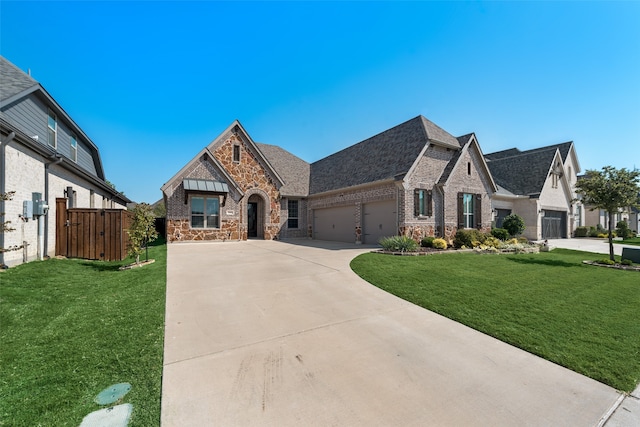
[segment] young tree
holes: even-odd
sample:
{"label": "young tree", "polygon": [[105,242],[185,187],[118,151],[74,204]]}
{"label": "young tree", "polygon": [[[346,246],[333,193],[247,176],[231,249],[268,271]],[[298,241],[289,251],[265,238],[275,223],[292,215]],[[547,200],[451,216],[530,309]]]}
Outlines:
{"label": "young tree", "polygon": [[520,235],[525,229],[525,224],[523,218],[516,214],[509,214],[503,219],[503,223],[502,228],[508,231],[511,236]]}
{"label": "young tree", "polygon": [[614,223],[614,216],[620,208],[640,205],[640,170],[617,169],[611,166],[604,166],[602,171],[588,170],[583,178],[579,179],[576,185],[576,192],[581,198],[583,205],[591,206],[591,210],[598,209],[604,209],[608,214],[608,227],[609,249],[610,260],[614,261],[613,238],[612,234]]}
{"label": "young tree", "polygon": [[[140,264],[140,255],[143,249],[147,248],[148,243],[156,239],[158,234],[155,228],[155,216],[150,205],[146,203],[141,203],[132,208],[133,218],[132,222],[127,232],[130,239],[128,250],[129,255],[135,258],[137,264]],[[147,261],[148,259],[148,251],[147,253]]]}

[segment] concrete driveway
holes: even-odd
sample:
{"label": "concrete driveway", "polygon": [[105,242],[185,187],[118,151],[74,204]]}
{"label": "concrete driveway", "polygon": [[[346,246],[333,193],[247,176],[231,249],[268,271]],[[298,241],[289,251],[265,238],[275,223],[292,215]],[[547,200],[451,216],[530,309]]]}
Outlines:
{"label": "concrete driveway", "polygon": [[[548,244],[553,247],[584,251],[605,254],[609,255],[609,246],[608,239],[584,238],[572,238],[570,239],[552,239],[548,240]],[[615,255],[621,255],[624,247],[639,249],[638,246],[618,244],[615,242],[613,246]]]}
{"label": "concrete driveway", "polygon": [[518,426],[596,426],[621,396],[609,387],[392,296],[363,281],[349,269],[349,260],[370,248],[315,241],[287,243],[271,241],[226,242],[222,243],[169,244],[165,347],[162,400],[162,426],[266,426],[463,426],[467,425]]}

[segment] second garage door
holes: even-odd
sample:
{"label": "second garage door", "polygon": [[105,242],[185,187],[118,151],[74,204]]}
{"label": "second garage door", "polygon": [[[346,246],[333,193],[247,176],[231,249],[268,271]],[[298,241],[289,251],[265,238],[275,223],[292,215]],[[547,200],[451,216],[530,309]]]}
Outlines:
{"label": "second garage door", "polygon": [[378,202],[363,204],[363,218],[362,222],[363,228],[363,243],[368,244],[377,244],[382,237],[396,236],[398,232],[396,223],[397,219],[397,204],[395,200],[390,200]]}
{"label": "second garage door", "polygon": [[314,239],[336,241],[354,243],[356,239],[355,234],[355,206],[344,206],[314,210],[314,216],[313,235]]}

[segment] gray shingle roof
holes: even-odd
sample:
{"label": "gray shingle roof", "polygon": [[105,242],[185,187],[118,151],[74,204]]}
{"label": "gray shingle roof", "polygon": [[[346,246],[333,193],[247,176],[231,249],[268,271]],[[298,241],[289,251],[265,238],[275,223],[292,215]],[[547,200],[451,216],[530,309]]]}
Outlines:
{"label": "gray shingle roof", "polygon": [[285,184],[279,189],[282,196],[289,196],[306,197],[309,193],[310,164],[278,146],[265,144],[257,143],[259,149],[270,164],[282,178]]}
{"label": "gray shingle roof", "polygon": [[548,173],[556,153],[557,147],[554,146],[541,149],[532,150],[515,155],[492,160],[489,156],[485,156],[489,168],[496,184],[517,195],[521,195],[534,196],[540,194],[547,178]]}
{"label": "gray shingle roof", "polygon": [[38,85],[38,82],[18,68],[4,57],[0,56],[0,101],[4,101],[34,86]]}
{"label": "gray shingle roof", "polygon": [[460,143],[456,138],[422,116],[418,116],[410,120],[311,164],[311,176],[309,193],[314,194],[384,180],[402,178],[409,170],[429,140],[457,149],[461,148]]}

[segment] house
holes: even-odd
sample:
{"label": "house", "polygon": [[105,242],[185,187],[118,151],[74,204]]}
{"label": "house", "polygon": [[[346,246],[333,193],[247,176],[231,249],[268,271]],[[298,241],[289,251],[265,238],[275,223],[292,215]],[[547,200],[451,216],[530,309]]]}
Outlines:
{"label": "house", "polygon": [[169,242],[203,240],[244,240],[248,238],[281,239],[300,237],[356,243],[376,244],[381,237],[402,234],[418,239],[427,235],[443,236],[449,240],[459,228],[478,228],[489,231],[491,224],[490,197],[497,189],[488,168],[475,135],[469,134],[456,138],[422,116],[419,116],[311,164],[276,146],[256,143],[238,121],[234,122],[161,187],[167,210],[167,237]]}
{"label": "house", "polygon": [[[0,202],[0,212],[4,212],[3,222],[10,221],[9,225],[15,231],[0,233],[0,248],[12,250],[0,252],[0,264],[9,266],[55,254],[56,240],[56,198],[67,198],[69,207],[124,208],[130,200],[114,189],[106,180],[98,148],[91,140],[44,88],[41,84],[0,55],[0,193],[15,192],[11,200]],[[25,210],[32,211],[36,215],[25,215]]]}
{"label": "house", "polygon": [[567,142],[524,151],[514,148],[484,155],[486,161],[499,190],[493,195],[491,203],[495,226],[501,228],[504,217],[512,213],[519,215],[524,219],[526,228],[523,235],[531,240],[571,237],[575,228],[585,224],[584,206],[576,200],[575,185],[580,168],[574,142]]}

